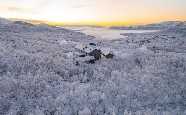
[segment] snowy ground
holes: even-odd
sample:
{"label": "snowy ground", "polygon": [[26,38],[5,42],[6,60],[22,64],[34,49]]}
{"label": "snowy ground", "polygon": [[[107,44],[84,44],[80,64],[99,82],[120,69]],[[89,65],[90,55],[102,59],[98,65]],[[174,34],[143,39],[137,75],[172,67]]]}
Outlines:
{"label": "snowy ground", "polygon": [[[91,36],[86,35],[82,33],[60,28],[50,27],[46,25],[33,25],[26,23],[14,22],[8,22],[4,20],[0,22],[0,115],[186,115],[186,25],[181,25],[153,33],[135,33],[125,34],[126,38],[110,40],[98,40]],[[86,46],[87,49],[95,48],[100,49],[106,53],[111,51],[114,55],[114,59],[107,59],[103,57],[94,64],[88,64],[83,62],[84,58],[79,57]],[[90,42],[96,44],[96,46],[89,46]],[[75,64],[78,60],[79,64]]]}

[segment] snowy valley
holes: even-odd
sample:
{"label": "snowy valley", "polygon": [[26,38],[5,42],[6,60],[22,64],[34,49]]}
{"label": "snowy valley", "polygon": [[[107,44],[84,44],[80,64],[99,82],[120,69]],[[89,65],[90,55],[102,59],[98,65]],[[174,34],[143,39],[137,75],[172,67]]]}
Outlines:
{"label": "snowy valley", "polygon": [[[36,25],[19,21],[14,22],[3,19],[0,19],[0,115],[186,115],[186,26],[185,22],[171,22],[135,27],[135,29],[152,30],[158,30],[160,31],[121,33],[118,35],[125,37],[110,39],[99,39],[92,35],[61,27],[54,27],[42,24]],[[126,27],[119,28],[113,27],[111,29],[117,30],[130,29]]]}

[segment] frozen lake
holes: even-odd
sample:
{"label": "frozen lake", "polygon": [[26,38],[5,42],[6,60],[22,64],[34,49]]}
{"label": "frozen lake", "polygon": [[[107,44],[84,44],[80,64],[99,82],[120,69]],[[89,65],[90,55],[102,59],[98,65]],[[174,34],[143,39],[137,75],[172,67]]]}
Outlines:
{"label": "frozen lake", "polygon": [[160,30],[120,30],[107,28],[95,27],[64,27],[64,28],[80,32],[84,33],[84,34],[96,37],[98,39],[110,40],[124,38],[128,36],[126,36],[121,34],[136,33],[145,33],[156,32]]}

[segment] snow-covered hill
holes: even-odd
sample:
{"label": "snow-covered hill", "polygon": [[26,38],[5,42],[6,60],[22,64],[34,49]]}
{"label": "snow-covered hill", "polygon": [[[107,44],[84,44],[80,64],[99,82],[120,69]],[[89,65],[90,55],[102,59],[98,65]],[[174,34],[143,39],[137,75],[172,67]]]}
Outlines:
{"label": "snow-covered hill", "polygon": [[34,25],[22,22],[18,22],[4,23],[4,21],[0,21],[0,107],[0,115],[185,115],[186,113],[186,28],[167,29],[154,33],[139,33],[127,34],[128,38],[111,40],[99,40],[85,34],[61,28],[44,25]]}

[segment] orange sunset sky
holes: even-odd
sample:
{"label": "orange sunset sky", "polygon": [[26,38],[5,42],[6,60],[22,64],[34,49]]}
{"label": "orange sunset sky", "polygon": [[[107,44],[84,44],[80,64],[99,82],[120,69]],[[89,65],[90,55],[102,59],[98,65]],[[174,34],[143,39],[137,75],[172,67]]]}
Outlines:
{"label": "orange sunset sky", "polygon": [[50,24],[65,25],[89,25],[116,26],[127,25],[144,24],[165,21],[171,21],[175,20],[186,21],[186,0],[0,0],[0,17],[7,18],[25,19],[32,20],[38,20],[46,22]]}

